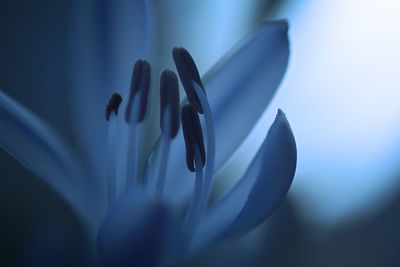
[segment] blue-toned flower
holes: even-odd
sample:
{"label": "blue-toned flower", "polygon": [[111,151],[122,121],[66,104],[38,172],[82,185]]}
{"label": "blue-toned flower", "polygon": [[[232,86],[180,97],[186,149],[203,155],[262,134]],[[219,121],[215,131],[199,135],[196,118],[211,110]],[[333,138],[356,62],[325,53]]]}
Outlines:
{"label": "blue-toned flower", "polygon": [[[96,247],[96,260],[114,266],[170,266],[184,261],[209,244],[246,233],[268,218],[283,200],[292,182],[296,166],[297,155],[294,137],[283,112],[279,111],[262,145],[244,175],[229,193],[210,207],[209,202],[214,176],[243,141],[272,98],[284,75],[288,63],[289,49],[286,21],[275,21],[264,23],[201,78],[194,60],[185,48],[173,48],[172,55],[176,71],[165,69],[159,76],[151,51],[153,37],[150,8],[140,1],[132,1],[138,23],[132,25],[137,43],[135,59],[130,85],[126,89],[111,93],[111,88],[118,87],[119,74],[112,68],[119,55],[112,54],[112,36],[103,23],[107,16],[99,18],[100,30],[93,36],[77,34],[72,50],[77,57],[74,65],[77,95],[75,111],[78,115],[77,126],[88,161],[79,162],[83,155],[74,155],[50,128],[32,113],[0,91],[0,145],[25,166],[59,192],[81,217]],[[156,104],[151,101],[151,92],[158,92],[160,100],[159,127],[162,133],[147,156],[141,148],[149,132],[145,125]],[[187,97],[181,102],[179,84],[184,88]]]}

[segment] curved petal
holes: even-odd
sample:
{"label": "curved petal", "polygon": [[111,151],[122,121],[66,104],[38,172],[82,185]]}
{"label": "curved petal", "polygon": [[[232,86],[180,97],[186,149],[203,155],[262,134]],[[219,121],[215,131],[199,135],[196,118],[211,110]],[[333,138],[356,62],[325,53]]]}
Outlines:
{"label": "curved petal", "polygon": [[245,44],[217,64],[204,78],[204,83],[215,120],[216,142],[218,146],[216,157],[216,166],[221,166],[233,153],[246,137],[270,102],[284,76],[288,64],[289,54],[288,27],[287,22],[282,20],[267,23],[254,32]]}
{"label": "curved petal", "polygon": [[170,0],[166,1],[157,1],[157,18],[159,22],[160,30],[163,34],[160,39],[160,43],[158,53],[161,54],[162,65],[167,65],[168,68],[172,67],[170,57],[173,47],[178,46],[184,47],[198,57],[196,62],[201,69],[206,70],[210,68],[221,56],[246,34],[253,29],[260,13],[260,5],[264,0],[239,1],[223,0],[216,1],[212,0],[194,1]]}
{"label": "curved petal", "polygon": [[[247,38],[214,67],[204,78],[204,84],[214,117],[215,123],[216,147],[216,156],[215,169],[218,170],[229,158],[244,140],[272,99],[283,77],[287,67],[289,55],[288,26],[286,21],[273,21],[264,24]],[[169,176],[171,181],[168,187],[171,197],[176,199],[183,196],[176,194],[176,184],[179,183],[181,187],[189,186],[187,176],[191,174],[185,169],[184,160],[184,150],[179,139],[173,143],[172,151],[173,151]]]}
{"label": "curved petal", "polygon": [[132,68],[135,61],[140,58],[147,58],[150,62],[149,54],[152,50],[153,26],[151,8],[148,0],[129,0],[115,1],[107,0],[93,1],[77,1],[73,9],[70,30],[70,61],[73,89],[72,94],[73,108],[77,129],[82,145],[86,148],[88,156],[97,173],[97,177],[104,177],[106,167],[102,163],[106,161],[106,122],[104,118],[104,110],[107,102],[112,93],[116,91],[126,98],[129,86]]}
{"label": "curved petal", "polygon": [[112,208],[101,226],[97,240],[98,247],[102,257],[109,264],[113,266],[161,266],[160,262],[164,261],[168,249],[168,245],[172,243],[171,239],[176,238],[176,233],[174,228],[177,224],[170,209],[161,202],[154,200],[150,200],[138,192],[131,192],[123,196]]}
{"label": "curved petal", "polygon": [[244,233],[257,226],[271,215],[272,212],[281,204],[289,189],[292,183],[296,167],[297,159],[297,154],[295,140],[287,120],[283,112],[279,110],[276,118],[270,129],[266,138],[262,146],[244,176],[230,192],[209,212],[201,223],[196,234],[194,247],[202,245],[219,238],[228,238],[232,236]]}
{"label": "curved petal", "polygon": [[98,193],[95,187],[88,187],[88,182],[82,174],[80,167],[74,159],[66,146],[47,125],[22,106],[0,91],[0,146],[38,177],[51,186],[66,199],[85,220],[85,222],[91,224],[92,220],[96,215],[96,205],[91,202],[94,194]]}

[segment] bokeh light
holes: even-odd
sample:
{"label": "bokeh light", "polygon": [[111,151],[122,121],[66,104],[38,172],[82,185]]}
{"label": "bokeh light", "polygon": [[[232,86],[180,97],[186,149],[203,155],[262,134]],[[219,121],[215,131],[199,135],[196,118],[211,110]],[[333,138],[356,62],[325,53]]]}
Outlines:
{"label": "bokeh light", "polygon": [[345,221],[357,216],[372,212],[390,200],[400,182],[398,175],[400,159],[400,97],[398,67],[400,59],[400,37],[398,33],[400,1],[341,1],[299,1],[288,6],[279,13],[288,17],[291,25],[290,33],[292,52],[289,70],[277,96],[251,137],[253,148],[257,146],[266,131],[265,125],[272,120],[276,108],[280,107],[287,113],[297,140],[299,155],[297,175],[292,191],[302,208],[307,219],[330,225]]}

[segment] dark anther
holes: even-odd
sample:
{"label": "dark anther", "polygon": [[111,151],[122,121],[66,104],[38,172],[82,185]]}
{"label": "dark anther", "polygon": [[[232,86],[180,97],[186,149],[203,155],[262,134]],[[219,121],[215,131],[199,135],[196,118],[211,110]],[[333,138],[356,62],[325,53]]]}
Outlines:
{"label": "dark anther", "polygon": [[204,87],[201,80],[198,70],[194,61],[192,57],[186,49],[182,48],[173,48],[173,57],[180,79],[183,86],[187,95],[189,102],[194,105],[197,111],[202,114],[203,112],[201,105],[193,85],[193,81],[197,83],[204,91]]}
{"label": "dark anther", "polygon": [[192,104],[186,104],[182,109],[181,114],[182,126],[184,137],[186,149],[186,161],[188,169],[192,172],[196,171],[195,170],[194,164],[195,156],[195,147],[199,150],[203,167],[204,167],[206,159],[202,130],[200,122],[197,111]]}
{"label": "dark anther", "polygon": [[106,111],[105,116],[106,114],[106,120],[109,121],[111,114],[111,112],[114,112],[116,116],[117,114],[118,116],[118,110],[120,105],[122,101],[122,97],[117,93],[113,93],[113,94],[110,99],[106,107]]}
{"label": "dark anther", "polygon": [[176,75],[173,71],[169,70],[164,70],[161,76],[160,81],[160,106],[161,104],[160,113],[160,126],[163,133],[166,129],[166,125],[164,125],[165,118],[166,112],[166,108],[169,107],[170,113],[170,131],[169,136],[171,139],[175,137],[179,129],[180,124],[179,123],[179,112],[180,104],[179,89],[178,80]]}
{"label": "dark anther", "polygon": [[151,73],[150,64],[145,60],[138,60],[135,64],[133,69],[132,76],[130,91],[125,117],[126,121],[129,122],[131,121],[131,114],[134,97],[137,93],[141,93],[140,105],[139,110],[138,122],[142,122],[145,118],[148,102],[148,97],[150,89],[150,77]]}

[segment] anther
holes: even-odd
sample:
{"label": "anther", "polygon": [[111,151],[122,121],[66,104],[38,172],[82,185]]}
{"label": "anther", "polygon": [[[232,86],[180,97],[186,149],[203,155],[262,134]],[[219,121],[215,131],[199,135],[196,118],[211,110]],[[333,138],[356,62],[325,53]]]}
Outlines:
{"label": "anther", "polygon": [[[178,80],[176,75],[173,71],[169,70],[164,70],[161,76],[160,81],[160,113],[160,126],[163,133],[168,129],[170,130],[169,136],[171,139],[175,137],[178,132],[180,124],[179,119],[179,112],[180,104],[179,89]],[[166,114],[167,106],[169,109],[169,118],[165,118]],[[163,125],[169,121],[170,126]]]}
{"label": "anther", "polygon": [[196,146],[201,156],[201,161],[204,168],[206,159],[205,152],[202,130],[198,114],[195,108],[192,104],[186,104],[182,109],[181,114],[182,126],[184,137],[186,149],[186,161],[188,169],[192,172],[196,171],[195,170],[194,163],[195,160]]}
{"label": "anther", "polygon": [[118,110],[120,105],[122,101],[122,97],[117,93],[113,93],[106,107],[106,113],[105,111],[106,120],[109,121],[110,119],[111,113],[114,112],[116,116],[117,114],[118,116]]}
{"label": "anther", "polygon": [[204,92],[204,87],[200,77],[199,72],[193,59],[189,52],[183,48],[174,48],[172,53],[173,57],[179,76],[188,98],[189,102],[195,107],[198,112],[202,114],[203,110],[197,95],[193,87],[193,81],[200,85]]}
{"label": "anther", "polygon": [[138,117],[136,122],[142,122],[145,118],[146,113],[148,104],[148,97],[150,89],[150,78],[151,73],[150,64],[145,60],[138,60],[135,64],[133,69],[130,89],[130,93],[129,97],[126,111],[125,116],[126,121],[129,122],[131,121],[130,115],[131,116],[133,101],[136,94],[140,92],[141,94],[140,104]]}

